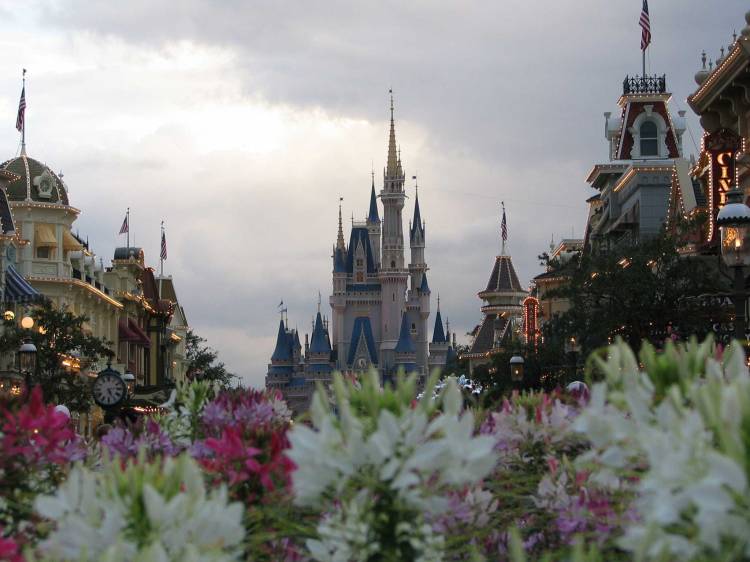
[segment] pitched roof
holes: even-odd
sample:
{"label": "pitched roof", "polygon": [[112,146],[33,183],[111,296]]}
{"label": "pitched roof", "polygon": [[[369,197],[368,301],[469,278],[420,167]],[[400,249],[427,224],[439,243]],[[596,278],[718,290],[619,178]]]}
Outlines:
{"label": "pitched roof", "polygon": [[395,353],[401,353],[408,354],[415,353],[416,351],[411,335],[409,323],[407,315],[405,311],[402,315],[402,321],[400,331],[399,339],[395,348]]}
{"label": "pitched roof", "polygon": [[520,283],[516,273],[510,256],[497,256],[485,291],[488,292],[525,292]]}
{"label": "pitched roof", "polygon": [[374,176],[371,190],[371,194],[369,210],[367,221],[373,223],[379,223],[380,221],[378,211],[377,201],[376,196],[374,184]]}
{"label": "pitched roof", "polygon": [[481,353],[485,353],[495,348],[495,335],[496,331],[500,333],[500,340],[504,339],[507,333],[509,325],[509,318],[505,316],[498,316],[494,314],[487,314],[482,323],[469,351],[470,354]]}
{"label": "pitched roof", "polygon": [[423,293],[429,293],[430,289],[428,284],[426,272],[423,272],[421,284],[419,290]]}
{"label": "pitched roof", "polygon": [[292,352],[290,344],[283,320],[280,320],[275,349],[271,358],[272,361],[292,361]]}
{"label": "pitched roof", "polygon": [[322,317],[320,312],[318,312],[316,318],[311,340],[310,349],[310,353],[321,353],[330,354],[331,350],[330,345],[326,336],[326,331],[323,325]]}
{"label": "pitched roof", "polygon": [[370,360],[373,365],[377,364],[377,353],[371,325],[369,317],[357,317],[354,322],[347,360],[347,365],[352,365],[354,361],[356,352],[361,338],[363,337],[370,357]]}
{"label": "pitched roof", "polygon": [[440,311],[439,309],[436,314],[433,336],[432,343],[446,343],[446,338]]}
{"label": "pitched roof", "polygon": [[349,246],[346,258],[346,271],[352,275],[354,271],[354,254],[358,243],[362,245],[365,251],[366,257],[366,270],[368,274],[372,274],[376,273],[372,250],[369,237],[369,233],[366,227],[357,226],[352,228]]}
{"label": "pitched roof", "polygon": [[415,236],[419,233],[421,239],[424,240],[424,226],[422,222],[418,198],[418,192],[415,196],[415,202],[414,213],[410,233],[410,240],[415,241]]}

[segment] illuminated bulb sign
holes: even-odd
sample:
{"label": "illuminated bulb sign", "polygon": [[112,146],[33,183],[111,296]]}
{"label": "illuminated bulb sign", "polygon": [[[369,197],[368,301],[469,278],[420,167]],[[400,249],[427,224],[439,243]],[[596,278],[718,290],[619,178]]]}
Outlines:
{"label": "illuminated bulb sign", "polygon": [[742,146],[742,139],[735,133],[727,129],[721,129],[711,134],[706,134],[703,139],[703,150],[709,155],[709,184],[708,189],[710,216],[708,242],[715,242],[718,238],[718,230],[715,225],[716,216],[726,202],[727,194],[737,182],[736,155]]}
{"label": "illuminated bulb sign", "polygon": [[527,345],[535,345],[538,337],[537,321],[539,308],[539,301],[534,297],[529,296],[523,301],[524,317],[524,334]]}

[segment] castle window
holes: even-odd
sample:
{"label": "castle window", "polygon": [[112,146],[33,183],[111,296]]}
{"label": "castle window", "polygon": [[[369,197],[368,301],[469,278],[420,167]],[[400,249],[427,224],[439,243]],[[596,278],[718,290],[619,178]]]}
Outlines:
{"label": "castle window", "polygon": [[395,261],[391,261],[391,268],[395,269],[396,265],[396,262]]}
{"label": "castle window", "polygon": [[656,124],[652,121],[645,121],[640,128],[640,152],[641,156],[658,156],[658,133]]}
{"label": "castle window", "polygon": [[360,272],[356,274],[356,281],[357,283],[361,283],[364,282],[364,277],[363,273]]}
{"label": "castle window", "polygon": [[359,258],[356,261],[357,268],[358,267],[363,267],[363,259]]}

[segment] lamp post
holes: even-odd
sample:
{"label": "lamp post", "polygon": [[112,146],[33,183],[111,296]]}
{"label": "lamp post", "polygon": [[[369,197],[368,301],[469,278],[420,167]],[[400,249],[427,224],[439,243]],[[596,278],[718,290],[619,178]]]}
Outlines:
{"label": "lamp post", "polygon": [[35,372],[37,356],[37,347],[29,340],[25,340],[17,352],[18,358],[19,372],[24,377],[27,387],[27,391],[31,391],[31,375]]}
{"label": "lamp post", "polygon": [[521,381],[523,379],[524,367],[524,359],[519,356],[512,356],[509,362],[511,374],[511,379],[515,382]]}
{"label": "lamp post", "polygon": [[745,289],[745,281],[744,268],[750,265],[750,208],[743,201],[743,193],[735,187],[727,195],[727,202],[718,213],[716,223],[721,231],[721,255],[726,265],[734,270],[733,297],[735,312],[735,338],[742,341],[746,338],[746,318],[745,311],[747,296]]}

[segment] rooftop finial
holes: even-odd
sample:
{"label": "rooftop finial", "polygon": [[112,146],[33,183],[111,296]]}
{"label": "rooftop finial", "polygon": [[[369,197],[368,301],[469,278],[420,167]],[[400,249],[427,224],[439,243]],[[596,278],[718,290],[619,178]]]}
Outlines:
{"label": "rooftop finial", "polygon": [[392,89],[389,89],[390,99],[390,101],[391,121],[393,121],[394,115],[394,105],[393,94]]}
{"label": "rooftop finial", "polygon": [[705,50],[703,50],[702,53],[701,57],[702,65],[702,69],[706,70],[706,66],[707,58]]}
{"label": "rooftop finial", "polygon": [[317,304],[318,308],[318,312],[319,314],[321,310],[321,306],[322,298],[320,290],[318,292],[318,302]]}
{"label": "rooftop finial", "polygon": [[439,313],[440,309],[440,295],[438,292],[437,301],[437,310]]}

